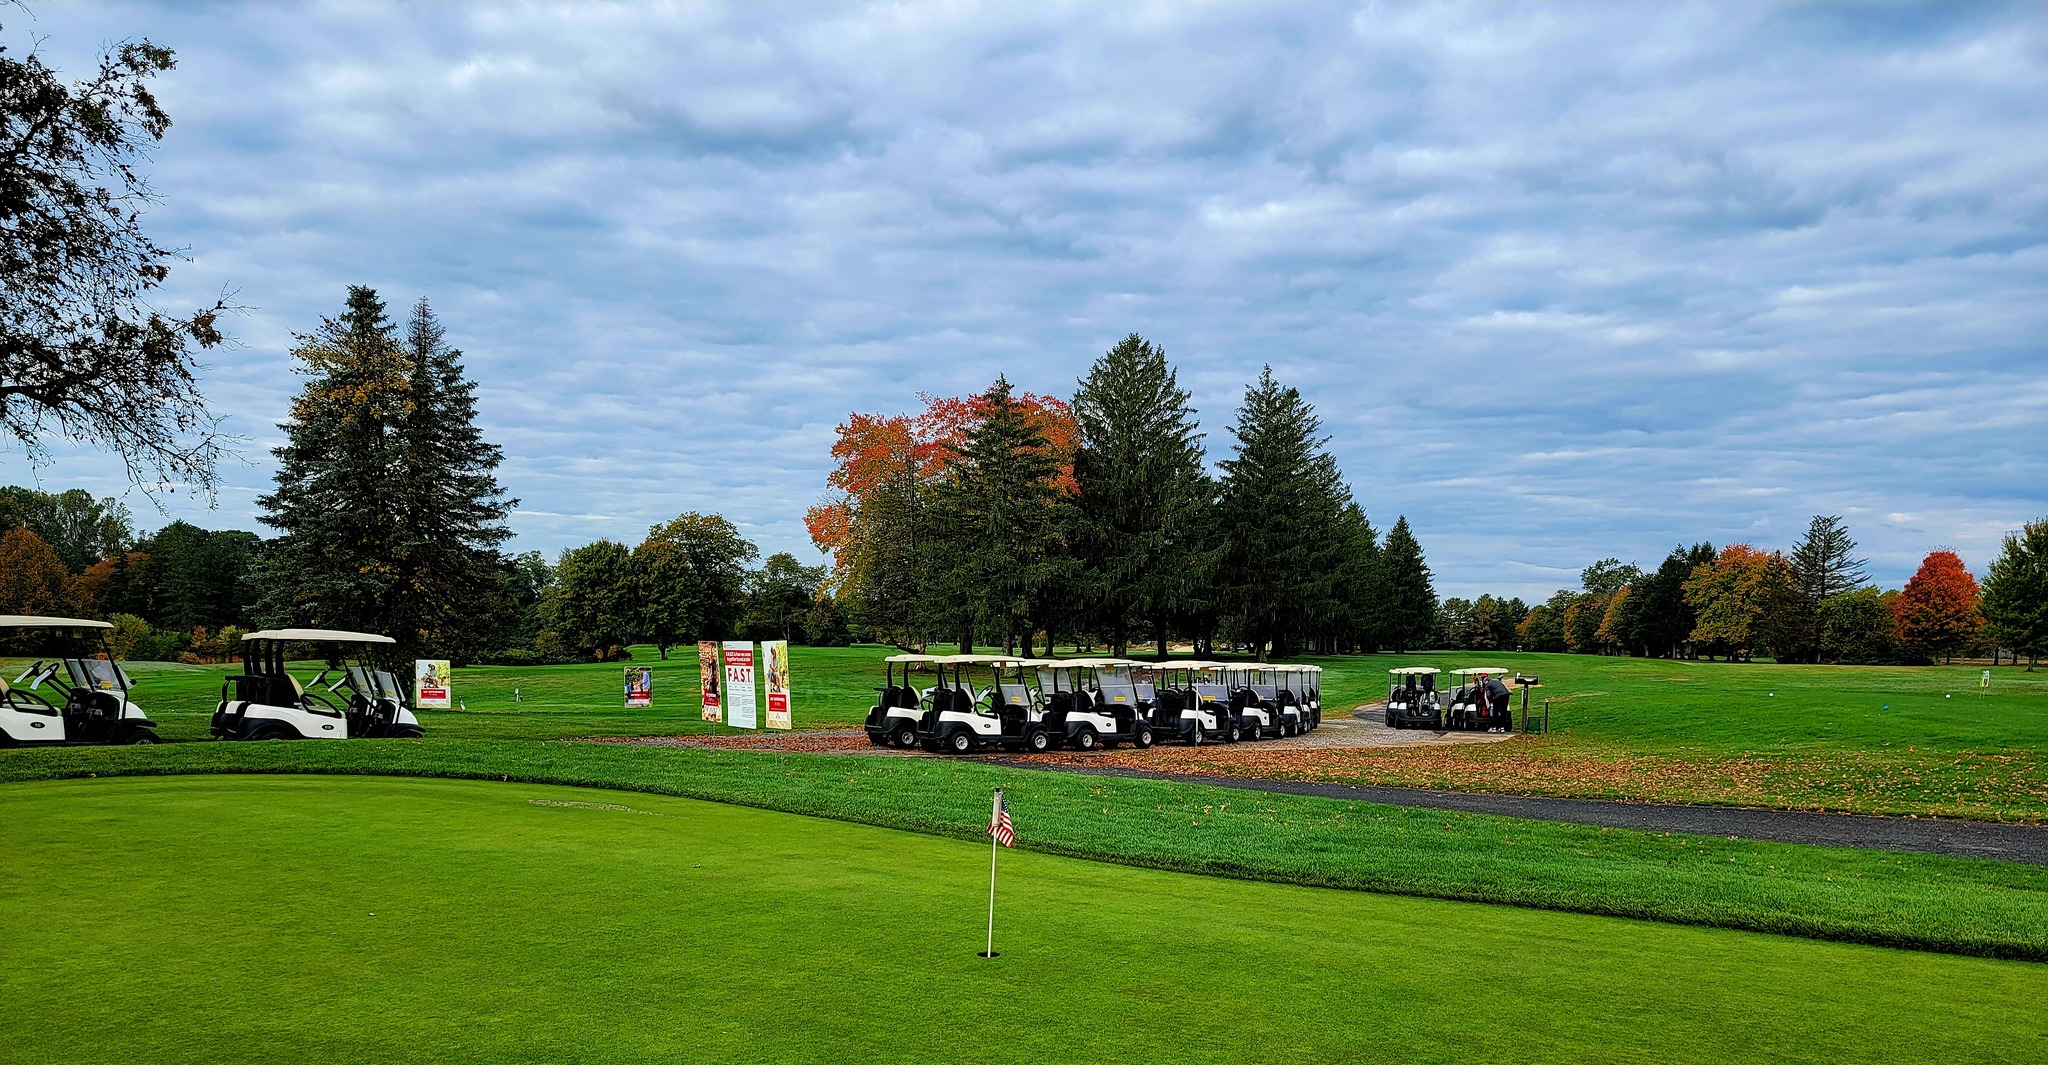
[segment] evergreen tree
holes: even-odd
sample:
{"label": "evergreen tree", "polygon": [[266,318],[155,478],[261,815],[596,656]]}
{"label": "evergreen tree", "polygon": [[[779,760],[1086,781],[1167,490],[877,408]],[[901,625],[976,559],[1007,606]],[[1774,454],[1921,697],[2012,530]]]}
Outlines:
{"label": "evergreen tree", "polygon": [[274,492],[259,499],[265,523],[281,530],[263,570],[260,612],[266,623],[380,632],[403,640],[401,633],[390,632],[387,611],[394,589],[396,525],[385,512],[378,493],[398,464],[396,433],[412,401],[413,374],[383,304],[371,288],[351,285],[344,313],[302,336],[293,352],[308,380],[282,427],[287,438],[274,452],[279,462]]}
{"label": "evergreen tree", "polygon": [[103,608],[108,612],[140,613],[153,625],[186,633],[198,625],[213,630],[250,624],[257,597],[255,578],[264,547],[255,534],[240,530],[210,531],[176,520],[137,544],[137,550],[147,556],[148,608],[137,602]]}
{"label": "evergreen tree", "polygon": [[261,612],[272,623],[360,629],[392,636],[400,660],[436,650],[463,659],[491,649],[510,613],[497,546],[510,536],[503,519],[513,505],[494,479],[500,451],[483,440],[474,423],[474,388],[424,300],[416,306],[404,337],[399,335],[373,289],[352,285],[343,314],[303,337],[293,353],[310,379],[295,403],[278,456],[277,491],[261,499],[265,522],[283,531],[264,567]]}
{"label": "evergreen tree", "polygon": [[1796,578],[1797,597],[1788,605],[1793,614],[1780,620],[1781,628],[1797,636],[1796,645],[1787,649],[1786,659],[1802,661],[1819,661],[1826,623],[1823,607],[1829,600],[1859,588],[1867,582],[1866,560],[1854,557],[1856,545],[1840,516],[1816,516],[1789,556]]}
{"label": "evergreen tree", "polygon": [[1388,533],[1382,551],[1384,603],[1383,632],[1395,651],[1401,652],[1420,647],[1433,629],[1436,597],[1420,544],[1414,536],[1404,516],[1400,516]]}
{"label": "evergreen tree", "polygon": [[1625,610],[1631,618],[1625,633],[1630,645],[1649,657],[1679,657],[1685,649],[1697,622],[1693,609],[1685,602],[1684,585],[1698,567],[1712,563],[1716,552],[1710,543],[1702,542],[1690,548],[1677,547],[1666,557],[1655,572],[1644,576]]}
{"label": "evergreen tree", "polygon": [[1123,654],[1134,621],[1150,622],[1162,657],[1166,652],[1170,620],[1188,604],[1200,573],[1196,562],[1202,546],[1201,519],[1211,501],[1203,468],[1203,451],[1188,392],[1180,388],[1162,349],[1132,333],[1097,360],[1077,391],[1072,407],[1080,432],[1073,473],[1078,488],[1074,530],[1075,548],[1097,607],[1093,612],[1108,634],[1115,654]]}
{"label": "evergreen tree", "polygon": [[1352,650],[1374,651],[1381,644],[1379,601],[1381,597],[1382,562],[1378,531],[1374,529],[1362,507],[1354,502],[1345,507],[1332,535],[1337,548],[1336,593],[1338,614],[1332,629],[1333,639],[1329,651]]}
{"label": "evergreen tree", "polygon": [[937,490],[936,509],[941,531],[939,588],[962,632],[963,651],[978,631],[1010,643],[1031,633],[1036,593],[1061,545],[1055,521],[1057,490],[1053,481],[1061,466],[1045,437],[1014,398],[1008,381],[1000,376],[980,398],[980,416],[946,461],[946,472]]}
{"label": "evergreen tree", "polygon": [[[1269,366],[1248,390],[1233,430],[1238,442],[1233,457],[1220,463],[1224,473],[1217,512],[1224,539],[1219,579],[1227,610],[1237,617],[1247,642],[1256,654],[1282,650],[1289,634],[1303,630],[1305,620],[1327,617],[1336,583],[1332,529],[1351,500],[1334,461],[1325,450],[1318,417],[1296,389],[1277,384]],[[1426,610],[1434,610],[1433,594]]]}
{"label": "evergreen tree", "polygon": [[2048,653],[2048,518],[2027,523],[2020,532],[2005,536],[2000,556],[1990,565],[1983,583],[1982,611],[1992,636],[2017,655],[2024,654],[2029,658],[2028,671],[2032,671],[2040,656]]}

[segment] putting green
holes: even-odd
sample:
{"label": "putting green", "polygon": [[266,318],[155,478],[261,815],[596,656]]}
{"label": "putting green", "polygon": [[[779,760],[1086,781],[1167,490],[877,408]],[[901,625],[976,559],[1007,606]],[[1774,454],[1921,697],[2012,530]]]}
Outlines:
{"label": "putting green", "polygon": [[5,786],[0,832],[0,1059],[13,1063],[111,1061],[1098,1061],[1414,1061],[2039,1060],[2048,1049],[2048,967],[1602,918],[1204,878],[1006,851],[995,962],[980,960],[987,848],[849,824],[651,795],[511,784],[380,778],[219,777],[66,781]]}

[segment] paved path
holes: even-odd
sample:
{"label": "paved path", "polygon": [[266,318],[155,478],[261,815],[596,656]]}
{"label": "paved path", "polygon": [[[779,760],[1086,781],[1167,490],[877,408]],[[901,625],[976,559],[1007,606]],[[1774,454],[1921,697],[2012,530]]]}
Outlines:
{"label": "paved path", "polygon": [[1396,787],[1355,785],[1156,772],[1108,767],[1087,767],[1003,758],[1001,764],[1018,768],[1117,777],[1170,780],[1221,787],[1613,827],[1821,845],[1921,852],[2048,865],[2048,826],[1933,819],[1914,819],[1722,807],[1632,803],[1616,801],[1488,794]]}

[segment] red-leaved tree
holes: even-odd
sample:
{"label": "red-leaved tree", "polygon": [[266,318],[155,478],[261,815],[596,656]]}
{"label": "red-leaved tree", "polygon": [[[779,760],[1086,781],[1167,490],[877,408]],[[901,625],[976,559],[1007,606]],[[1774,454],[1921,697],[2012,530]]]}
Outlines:
{"label": "red-leaved tree", "polygon": [[1979,585],[1955,551],[1937,550],[1929,554],[1893,604],[1900,640],[1908,650],[1930,658],[1946,659],[1969,649],[1983,623]]}

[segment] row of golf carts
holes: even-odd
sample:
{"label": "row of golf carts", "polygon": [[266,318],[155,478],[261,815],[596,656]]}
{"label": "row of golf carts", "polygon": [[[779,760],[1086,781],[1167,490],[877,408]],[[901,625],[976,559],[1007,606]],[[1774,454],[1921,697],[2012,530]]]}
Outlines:
{"label": "row of golf carts", "polygon": [[[227,678],[209,730],[215,738],[242,740],[324,739],[422,736],[423,731],[396,676],[371,662],[371,648],[396,642],[382,635],[319,629],[277,629],[248,633],[244,638],[245,674]],[[159,742],[157,727],[131,699],[132,682],[104,638],[113,626],[104,621],[0,614],[0,636],[32,636],[50,651],[10,680],[0,675],[0,746],[74,744],[146,744]],[[304,683],[286,670],[285,647],[294,643],[332,646],[326,657],[332,664]]]}
{"label": "row of golf carts", "polygon": [[1320,726],[1320,667],[1183,661],[1144,663],[1120,659],[1034,659],[995,655],[949,655],[896,654],[885,660],[885,684],[865,720],[865,731],[873,744],[960,754],[996,746],[1017,751],[1041,752],[1061,747],[1085,751],[1127,743],[1143,749],[1168,739],[1192,745],[1301,735]]}

